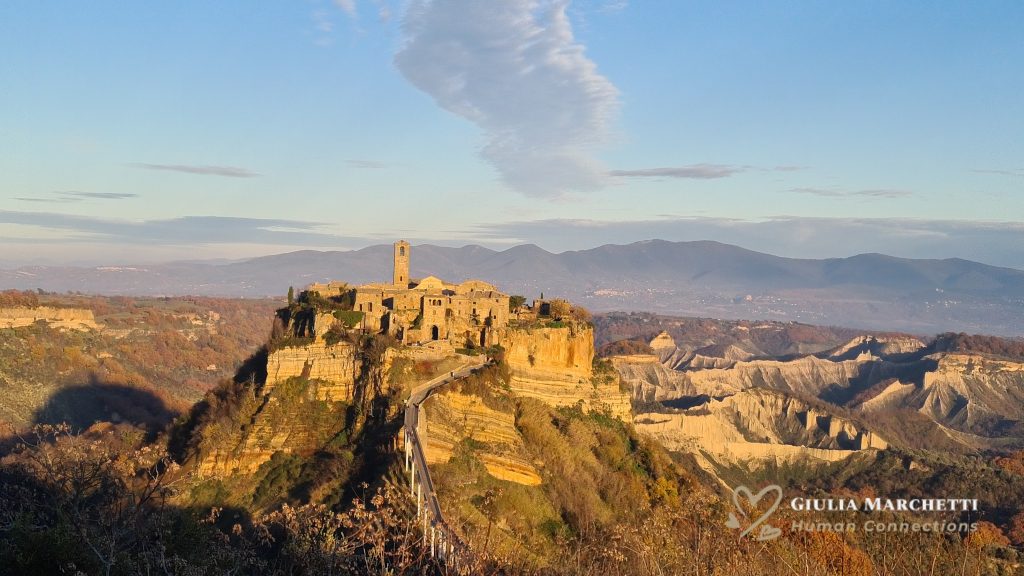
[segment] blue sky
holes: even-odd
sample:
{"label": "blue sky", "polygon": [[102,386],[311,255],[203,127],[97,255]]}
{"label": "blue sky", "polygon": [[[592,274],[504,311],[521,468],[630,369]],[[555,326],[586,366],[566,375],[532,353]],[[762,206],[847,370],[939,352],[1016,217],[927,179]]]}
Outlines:
{"label": "blue sky", "polygon": [[402,238],[451,245],[478,243],[498,248],[528,241],[556,251],[659,237],[671,240],[714,239],[787,256],[826,257],[873,251],[913,257],[961,257],[1024,268],[1024,6],[1017,2],[704,2],[393,0],[297,0],[274,2],[5,2],[0,11],[0,265],[146,262],[176,259],[234,258],[306,248],[345,249]]}

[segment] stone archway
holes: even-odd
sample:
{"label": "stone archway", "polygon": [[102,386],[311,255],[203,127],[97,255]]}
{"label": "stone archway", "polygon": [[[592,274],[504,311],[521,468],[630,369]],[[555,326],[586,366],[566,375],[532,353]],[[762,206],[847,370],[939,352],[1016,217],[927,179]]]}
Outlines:
{"label": "stone archway", "polygon": [[431,334],[432,340],[438,340],[439,338],[439,328],[437,325],[433,325],[431,330]]}

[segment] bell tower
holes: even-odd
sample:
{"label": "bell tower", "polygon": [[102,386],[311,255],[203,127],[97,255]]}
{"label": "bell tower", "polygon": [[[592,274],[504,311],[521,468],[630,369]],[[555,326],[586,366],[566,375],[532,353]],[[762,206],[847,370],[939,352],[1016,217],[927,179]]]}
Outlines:
{"label": "bell tower", "polygon": [[410,246],[408,242],[401,240],[394,243],[394,262],[393,285],[403,288],[408,288],[409,277]]}

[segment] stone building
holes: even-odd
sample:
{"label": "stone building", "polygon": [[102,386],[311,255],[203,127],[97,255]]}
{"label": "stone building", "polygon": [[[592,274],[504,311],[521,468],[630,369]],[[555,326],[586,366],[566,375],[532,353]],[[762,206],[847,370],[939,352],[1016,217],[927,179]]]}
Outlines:
{"label": "stone building", "polygon": [[392,283],[376,283],[352,287],[340,282],[310,285],[306,290],[318,292],[325,297],[339,297],[347,295],[351,298],[353,311],[363,313],[359,328],[372,332],[385,332],[408,344],[443,340],[457,347],[472,346],[488,346],[494,344],[499,333],[509,322],[509,296],[500,292],[491,284],[478,280],[468,280],[458,284],[450,283],[434,276],[417,279],[409,278],[411,247],[405,240],[394,243]]}

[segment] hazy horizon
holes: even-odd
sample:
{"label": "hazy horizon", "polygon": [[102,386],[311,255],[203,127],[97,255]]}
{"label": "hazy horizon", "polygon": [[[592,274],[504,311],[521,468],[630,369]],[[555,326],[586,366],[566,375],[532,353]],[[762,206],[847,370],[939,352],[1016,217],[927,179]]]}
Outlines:
{"label": "hazy horizon", "polygon": [[[764,238],[760,240],[753,237],[757,232],[751,229],[746,236],[746,244],[711,238],[687,238],[683,239],[649,238],[630,239],[628,234],[616,234],[624,240],[593,238],[590,244],[585,243],[589,236],[577,237],[568,246],[554,247],[548,242],[481,242],[436,240],[401,237],[414,245],[427,245],[451,248],[479,246],[500,252],[517,246],[534,245],[553,254],[594,249],[606,245],[627,245],[652,241],[683,242],[716,242],[778,257],[816,260],[845,258],[865,254],[881,254],[900,258],[934,260],[957,258],[994,266],[1024,270],[1024,260],[1017,259],[1012,242],[1007,242],[1007,252],[983,254],[972,257],[969,250],[953,250],[948,254],[941,253],[932,246],[912,245],[890,246],[896,250],[886,250],[883,238],[875,238],[875,243],[865,245],[866,249],[852,252],[839,249],[829,253],[837,245],[819,241],[811,243],[789,242],[780,235],[772,239]],[[157,265],[186,263],[207,264],[224,264],[309,250],[320,252],[356,251],[377,246],[390,245],[395,239],[366,239],[363,243],[346,246],[298,246],[252,245],[246,246],[243,254],[228,256],[214,248],[208,257],[194,249],[181,256],[176,252],[146,250],[141,253],[129,250],[123,253],[111,252],[90,258],[35,258],[22,260],[0,256],[0,269],[12,270],[29,266],[74,267]],[[850,223],[851,226],[870,227],[863,223]],[[781,223],[775,223],[780,229],[786,227]]]}

